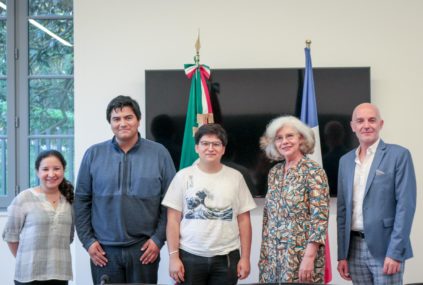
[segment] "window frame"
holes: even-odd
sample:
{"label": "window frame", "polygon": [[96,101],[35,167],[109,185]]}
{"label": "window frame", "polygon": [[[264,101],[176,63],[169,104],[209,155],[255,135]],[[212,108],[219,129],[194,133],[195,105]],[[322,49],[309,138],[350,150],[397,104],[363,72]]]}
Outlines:
{"label": "window frame", "polygon": [[7,132],[6,136],[7,140],[7,179],[6,183],[7,187],[7,191],[6,195],[0,197],[0,208],[5,208],[17,194],[19,190],[17,180],[17,159],[16,155],[17,153],[16,149],[17,135],[15,126],[16,112],[16,87],[17,83],[16,76],[16,60],[15,58],[16,44],[14,36],[16,33],[15,13],[16,9],[15,5],[15,1],[10,0],[6,0],[7,9],[6,12],[6,55],[7,63],[6,82],[7,86],[6,88],[7,96],[6,94],[7,106]]}
{"label": "window frame", "polygon": [[[29,16],[29,0],[6,0],[7,9],[6,12],[6,26],[7,40],[6,44],[7,54],[7,74],[6,72],[7,95],[7,191],[6,195],[0,197],[0,209],[5,209],[20,191],[26,189],[30,186],[30,171],[34,168],[29,165],[30,161],[30,141],[35,136],[29,133],[29,121],[30,117],[29,110],[29,86],[30,80],[37,79],[70,79],[74,80],[74,72],[70,75],[29,75],[29,19],[52,20],[58,19],[73,20],[73,15],[46,15]],[[68,162],[68,166],[72,167],[73,163]],[[74,140],[74,133],[70,136]],[[73,168],[71,171],[73,175]]]}

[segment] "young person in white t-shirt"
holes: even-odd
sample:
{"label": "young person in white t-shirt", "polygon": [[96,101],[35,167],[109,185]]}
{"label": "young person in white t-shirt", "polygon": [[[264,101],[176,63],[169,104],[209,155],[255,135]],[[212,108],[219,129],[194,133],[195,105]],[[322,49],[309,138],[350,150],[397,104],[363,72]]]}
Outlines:
{"label": "young person in white t-shirt", "polygon": [[191,166],[179,171],[171,183],[162,204],[168,208],[168,217],[166,233],[170,259],[169,271],[172,278],[177,282],[181,284],[209,285],[236,284],[238,279],[244,279],[250,274],[250,253],[252,232],[249,211],[256,207],[242,174],[236,170],[222,164],[221,159],[225,152],[227,137],[225,130],[219,124],[207,124],[200,127],[195,134],[195,149],[199,156],[199,160]]}

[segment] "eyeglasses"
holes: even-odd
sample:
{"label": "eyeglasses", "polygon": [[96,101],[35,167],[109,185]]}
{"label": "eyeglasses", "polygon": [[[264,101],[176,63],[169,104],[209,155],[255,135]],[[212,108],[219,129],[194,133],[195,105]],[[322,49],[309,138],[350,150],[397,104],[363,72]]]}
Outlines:
{"label": "eyeglasses", "polygon": [[205,141],[201,141],[200,140],[199,145],[205,148],[209,148],[211,146],[214,148],[219,148],[223,146],[222,142],[216,142],[218,141],[213,142]]}
{"label": "eyeglasses", "polygon": [[292,141],[296,138],[297,138],[298,135],[290,133],[289,133],[284,136],[277,136],[274,138],[274,142],[276,143],[280,143],[284,141],[282,140]]}

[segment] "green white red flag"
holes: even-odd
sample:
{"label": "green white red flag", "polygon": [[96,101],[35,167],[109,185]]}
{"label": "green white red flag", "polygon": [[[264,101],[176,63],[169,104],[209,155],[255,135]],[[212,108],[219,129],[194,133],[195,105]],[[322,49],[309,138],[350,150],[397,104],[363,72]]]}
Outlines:
{"label": "green white red flag", "polygon": [[191,79],[191,84],[185,126],[180,165],[180,169],[190,166],[195,161],[198,159],[198,155],[195,151],[194,135],[197,128],[206,123],[214,123],[211,101],[207,84],[207,80],[210,76],[210,69],[207,65],[193,64],[185,64],[184,66],[185,72],[188,78]]}

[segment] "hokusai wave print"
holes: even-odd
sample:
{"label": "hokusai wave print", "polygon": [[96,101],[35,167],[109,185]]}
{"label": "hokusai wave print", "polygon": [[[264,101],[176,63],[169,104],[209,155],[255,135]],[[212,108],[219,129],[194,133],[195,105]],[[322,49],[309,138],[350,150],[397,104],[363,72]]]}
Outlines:
{"label": "hokusai wave print", "polygon": [[185,219],[199,219],[218,220],[222,220],[231,221],[233,217],[233,210],[230,205],[222,208],[216,207],[210,207],[206,205],[206,198],[213,201],[213,197],[206,189],[202,189],[194,194],[195,195],[186,198],[186,203],[188,211],[185,215]]}

